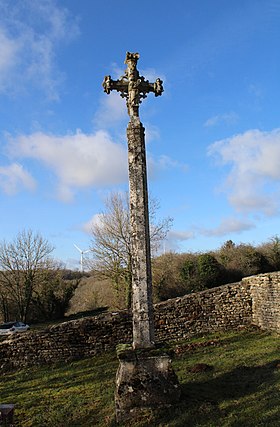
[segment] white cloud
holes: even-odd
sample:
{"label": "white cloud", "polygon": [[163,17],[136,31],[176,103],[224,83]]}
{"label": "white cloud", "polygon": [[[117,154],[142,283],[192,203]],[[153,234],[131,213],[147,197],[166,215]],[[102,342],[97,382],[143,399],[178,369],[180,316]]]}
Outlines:
{"label": "white cloud", "polygon": [[166,82],[166,76],[165,76],[161,74],[160,76],[154,68],[147,68],[145,69],[140,69],[140,71],[139,72],[140,76],[144,76],[145,79],[152,83],[156,81],[157,78],[159,78],[165,82]]}
{"label": "white cloud", "polygon": [[101,214],[96,214],[91,217],[90,220],[83,224],[82,227],[83,231],[87,233],[87,234],[91,234],[92,230],[94,225],[100,225],[100,217],[103,215]]}
{"label": "white cloud", "polygon": [[109,96],[104,94],[101,99],[100,106],[93,119],[94,124],[99,128],[103,129],[105,128],[114,127],[117,123],[122,121],[125,119],[130,120],[127,113],[126,100],[121,97],[119,93],[115,92],[111,92]]}
{"label": "white cloud", "polygon": [[185,231],[181,230],[172,230],[168,232],[166,240],[163,243],[162,248],[162,252],[170,251],[174,251],[181,250],[181,243],[182,243],[189,240],[194,238],[196,236],[195,235],[194,231],[189,230]]}
{"label": "white cloud", "polygon": [[179,168],[184,171],[187,171],[188,168],[186,164],[183,163],[173,159],[168,156],[164,155],[161,155],[158,160],[157,162],[158,166],[162,169],[177,168]]}
{"label": "white cloud", "polygon": [[188,166],[185,163],[177,161],[166,155],[162,155],[157,158],[152,157],[148,155],[148,166],[149,176],[153,178],[158,175],[161,171],[165,171],[173,169],[178,169],[183,172],[185,172],[188,170]]}
{"label": "white cloud", "polygon": [[60,43],[69,41],[78,34],[78,28],[77,24],[70,16],[67,10],[57,6],[53,0],[47,0],[43,2],[35,2],[31,0],[23,0],[11,2],[0,2],[0,14],[1,18],[0,39],[0,91],[8,93],[13,93],[24,88],[25,90],[30,86],[40,87],[50,99],[58,99],[58,86],[62,78],[62,76],[55,67],[55,52]]}
{"label": "white cloud", "polygon": [[185,231],[173,230],[168,232],[168,238],[169,240],[173,240],[180,241],[180,242],[188,240],[194,237],[194,232],[192,231]]}
{"label": "white cloud", "polygon": [[[31,159],[41,162],[44,166],[52,171],[57,178],[56,195],[60,201],[68,202],[73,199],[76,191],[84,188],[101,187],[121,184],[128,180],[127,152],[127,148],[126,144],[115,143],[106,131],[98,131],[89,135],[77,130],[75,134],[69,134],[61,136],[53,135],[40,132],[36,132],[29,135],[20,135],[16,136],[6,135],[8,142],[6,151],[9,157],[13,159]],[[150,174],[153,176],[163,170],[175,169],[186,170],[186,165],[170,158],[170,157],[163,155],[156,159],[148,158]]]}
{"label": "white cloud", "polygon": [[7,76],[8,71],[14,66],[15,66],[17,59],[17,52],[19,48],[19,47],[18,43],[7,36],[4,30],[0,28],[0,91],[3,85],[3,81]]}
{"label": "white cloud", "polygon": [[[126,105],[126,100],[120,96],[120,94],[116,92],[111,92],[109,96],[104,94],[100,100],[99,107],[93,118],[93,122],[94,126],[98,129],[116,129],[119,124],[122,126],[123,132],[123,139],[126,139],[125,135],[125,131],[129,118]],[[148,144],[152,141],[159,139],[160,135],[158,127],[150,124],[145,127],[145,143]]]}
{"label": "white cloud", "polygon": [[234,112],[229,112],[231,113],[226,113],[218,115],[212,117],[207,120],[206,121],[203,126],[206,127],[210,127],[218,125],[222,123],[224,123],[228,125],[235,124],[238,120],[238,115]]}
{"label": "white cloud", "polygon": [[241,220],[237,218],[233,217],[229,218],[227,218],[222,220],[221,222],[216,228],[208,229],[201,230],[201,234],[208,236],[223,236],[232,233],[240,233],[243,231],[249,230],[255,227],[255,226],[251,221],[245,220]]}
{"label": "white cloud", "polygon": [[70,201],[73,197],[73,191],[80,188],[104,186],[121,183],[127,180],[127,158],[126,149],[123,145],[114,143],[106,132],[100,131],[88,135],[78,131],[76,133],[63,136],[50,135],[39,132],[27,136],[23,135],[16,137],[9,137],[9,141],[8,150],[11,157],[34,159],[41,162],[53,171],[56,176],[58,181],[57,194],[60,199],[64,201]]}
{"label": "white cloud", "polygon": [[255,224],[251,221],[246,219],[239,219],[234,217],[230,217],[222,220],[220,224],[216,227],[211,229],[209,228],[204,228],[196,226],[193,226],[192,229],[186,230],[172,230],[168,232],[167,239],[163,244],[162,251],[175,250],[181,250],[181,244],[198,236],[204,236],[208,237],[219,236],[223,236],[234,233],[238,233],[255,228]]}
{"label": "white cloud", "polygon": [[147,124],[145,127],[145,144],[147,145],[153,141],[160,139],[160,132],[158,127],[152,124]]}
{"label": "white cloud", "polygon": [[279,209],[280,173],[280,129],[275,129],[269,132],[263,132],[259,130],[250,130],[236,136],[216,142],[209,147],[209,155],[216,155],[223,165],[228,165],[230,169],[225,185],[230,203],[239,211],[252,212],[261,212],[267,215],[271,215],[277,213]]}
{"label": "white cloud", "polygon": [[32,177],[23,167],[22,165],[15,163],[8,166],[0,166],[0,186],[5,193],[9,195],[13,195],[17,193],[22,187],[28,190],[34,190],[36,186],[35,180]]}

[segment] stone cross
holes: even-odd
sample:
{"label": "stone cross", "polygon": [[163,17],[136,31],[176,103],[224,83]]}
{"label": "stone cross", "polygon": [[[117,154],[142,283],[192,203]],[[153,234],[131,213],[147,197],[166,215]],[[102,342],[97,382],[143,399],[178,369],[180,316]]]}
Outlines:
{"label": "stone cross", "polygon": [[127,128],[129,175],[130,199],[131,253],[132,251],[132,302],[133,324],[133,348],[150,348],[154,346],[154,321],[153,316],[152,293],[151,261],[150,244],[147,179],[145,143],[145,137],[144,128],[139,118],[139,106],[143,99],[147,97],[147,93],[152,92],[157,96],[161,95],[163,91],[162,80],[158,79],[152,84],[142,76],[140,76],[137,67],[137,62],[140,54],[127,52],[125,62],[127,68],[124,75],[118,80],[112,80],[111,75],[105,76],[103,83],[104,90],[108,95],[113,90],[118,91],[123,98],[126,98],[127,107],[130,120]]}
{"label": "stone cross", "polygon": [[151,83],[142,76],[139,75],[139,71],[137,69],[137,62],[140,56],[139,53],[133,53],[127,52],[126,57],[125,64],[127,64],[127,68],[124,75],[118,80],[112,80],[110,75],[105,76],[103,83],[104,90],[108,95],[112,90],[116,90],[121,93],[121,97],[126,98],[128,113],[131,119],[132,120],[139,117],[139,107],[142,98],[147,98],[147,93],[152,92],[157,96],[161,95],[163,91],[162,81],[158,77],[154,83]]}

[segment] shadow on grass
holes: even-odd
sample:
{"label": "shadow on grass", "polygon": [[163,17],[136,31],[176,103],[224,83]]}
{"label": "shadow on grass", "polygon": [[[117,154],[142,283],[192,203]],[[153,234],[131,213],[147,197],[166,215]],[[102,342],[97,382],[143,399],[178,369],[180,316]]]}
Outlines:
{"label": "shadow on grass", "polygon": [[[106,418],[107,407],[113,406],[111,412],[114,413],[113,408],[114,376],[117,364],[115,355],[107,354],[103,358],[85,360],[62,365],[34,368],[25,371],[9,372],[4,377],[5,385],[1,383],[0,390],[1,400],[12,402],[16,404],[17,410],[16,418],[20,427],[29,425],[41,427],[47,425],[54,427],[77,426],[106,426],[98,421]],[[30,425],[26,420],[30,420]]]}
{"label": "shadow on grass", "polygon": [[209,378],[204,380],[192,381],[181,385],[182,391],[182,395],[181,402],[176,406],[158,413],[154,424],[149,425],[182,427],[209,426],[233,426],[237,427],[241,426],[279,426],[280,408],[279,384],[277,387],[277,381],[279,378],[280,360],[275,360],[264,365],[252,367],[246,366],[239,366],[229,372],[214,378]]}
{"label": "shadow on grass", "polygon": [[268,384],[274,382],[275,374],[276,370],[280,369],[280,359],[273,361],[261,366],[255,366],[251,367],[247,366],[238,366],[230,372],[221,375],[215,378],[213,378],[204,382],[191,382],[182,386],[184,396],[190,395],[198,397],[196,398],[206,397],[210,395],[212,400],[214,400],[218,402],[226,399],[239,398],[243,396],[254,392],[264,383]]}

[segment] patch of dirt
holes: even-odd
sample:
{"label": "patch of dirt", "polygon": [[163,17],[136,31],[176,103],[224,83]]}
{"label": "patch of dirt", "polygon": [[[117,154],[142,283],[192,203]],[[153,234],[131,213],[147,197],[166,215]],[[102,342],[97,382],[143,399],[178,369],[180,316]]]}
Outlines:
{"label": "patch of dirt", "polygon": [[210,371],[214,369],[213,366],[203,363],[200,363],[196,364],[187,370],[190,372],[193,373],[207,372]]}
{"label": "patch of dirt", "polygon": [[192,352],[199,348],[210,347],[216,347],[222,344],[220,340],[211,340],[209,341],[198,343],[192,343],[181,345],[176,346],[174,352],[174,353],[178,356],[182,355],[186,353]]}

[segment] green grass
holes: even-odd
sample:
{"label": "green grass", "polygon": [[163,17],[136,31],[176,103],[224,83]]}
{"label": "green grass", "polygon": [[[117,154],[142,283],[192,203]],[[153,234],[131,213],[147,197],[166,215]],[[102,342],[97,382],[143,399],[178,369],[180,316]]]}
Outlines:
{"label": "green grass", "polygon": [[[279,336],[255,330],[210,335],[171,345],[170,350],[174,352],[173,365],[182,386],[182,400],[171,408],[151,414],[147,411],[146,415],[130,424],[134,426],[180,427],[195,426],[219,427],[224,426],[264,426],[275,427],[280,425],[280,351]],[[0,386],[1,403],[16,403],[16,425],[23,427],[35,426],[68,427],[80,426],[87,427],[114,426],[114,387],[115,375],[118,364],[115,353],[106,353],[101,356],[68,364],[49,367],[40,367],[2,374]],[[199,363],[210,365],[211,369],[204,372],[192,373],[190,368]]]}

